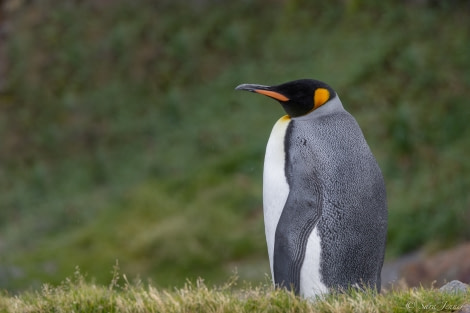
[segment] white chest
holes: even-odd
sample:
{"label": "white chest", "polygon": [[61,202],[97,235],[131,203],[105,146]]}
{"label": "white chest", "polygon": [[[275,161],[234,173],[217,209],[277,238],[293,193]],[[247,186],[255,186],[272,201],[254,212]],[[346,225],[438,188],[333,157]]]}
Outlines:
{"label": "white chest", "polygon": [[284,141],[286,130],[291,120],[285,115],[275,123],[267,145],[264,164],[263,181],[263,207],[266,238],[270,263],[272,277],[274,277],[273,270],[274,244],[276,228],[289,193],[289,186],[285,174],[285,158]]}

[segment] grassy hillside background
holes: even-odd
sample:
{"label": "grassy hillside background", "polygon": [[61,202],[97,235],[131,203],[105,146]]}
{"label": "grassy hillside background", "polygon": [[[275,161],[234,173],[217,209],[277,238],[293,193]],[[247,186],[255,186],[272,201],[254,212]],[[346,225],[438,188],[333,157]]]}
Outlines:
{"label": "grassy hillside background", "polygon": [[233,91],[239,83],[275,84],[299,78],[311,77],[326,81],[336,89],[347,109],[356,117],[385,175],[389,202],[389,231],[387,255],[389,259],[418,248],[440,249],[470,239],[470,129],[468,125],[470,118],[470,8],[464,1],[426,2],[416,4],[391,1],[377,5],[362,1],[157,1],[4,1],[1,46],[5,67],[0,94],[0,288],[13,291],[61,281],[78,267],[98,282],[109,283],[116,258],[127,277],[141,277],[163,287],[183,285],[186,278],[204,277],[209,284],[226,281],[236,267],[242,280],[263,281],[268,270],[262,215],[261,175],[264,150],[272,125],[284,113],[279,104],[263,97]]}

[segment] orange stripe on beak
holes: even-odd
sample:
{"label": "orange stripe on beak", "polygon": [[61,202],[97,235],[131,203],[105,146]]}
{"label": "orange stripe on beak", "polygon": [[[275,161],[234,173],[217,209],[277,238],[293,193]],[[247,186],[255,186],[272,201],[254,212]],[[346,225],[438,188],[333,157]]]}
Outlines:
{"label": "orange stripe on beak", "polygon": [[254,89],[255,92],[261,94],[265,95],[280,101],[288,101],[289,99],[283,95],[277,92],[265,90],[258,89]]}

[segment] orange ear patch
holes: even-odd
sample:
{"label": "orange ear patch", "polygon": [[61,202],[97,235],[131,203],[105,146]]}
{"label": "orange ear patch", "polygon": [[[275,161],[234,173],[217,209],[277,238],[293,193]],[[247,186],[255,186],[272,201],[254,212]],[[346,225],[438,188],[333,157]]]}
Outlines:
{"label": "orange ear patch", "polygon": [[319,88],[315,90],[314,97],[314,109],[316,109],[328,101],[330,97],[330,93],[327,89],[323,88]]}
{"label": "orange ear patch", "polygon": [[253,90],[257,93],[265,95],[280,101],[288,101],[289,99],[285,96],[277,92],[265,90],[259,89],[257,89]]}

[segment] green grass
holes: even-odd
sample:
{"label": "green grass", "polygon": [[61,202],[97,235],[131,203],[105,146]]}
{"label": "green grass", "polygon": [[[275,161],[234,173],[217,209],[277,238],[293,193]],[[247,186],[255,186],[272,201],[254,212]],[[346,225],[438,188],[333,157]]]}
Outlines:
{"label": "green grass", "polygon": [[469,93],[470,76],[469,13],[456,2],[442,6],[415,6],[392,2],[382,7],[363,1],[312,3],[304,1],[272,2],[268,1],[188,4],[184,2],[122,1],[83,3],[48,0],[24,4],[8,14],[9,32],[3,46],[9,58],[5,88],[0,91],[0,208],[0,288],[13,291],[39,287],[45,282],[56,285],[78,265],[99,283],[109,281],[108,267],[118,259],[127,276],[151,278],[159,288],[182,287],[186,278],[205,277],[208,285],[222,282],[237,267],[242,280],[261,282],[268,271],[262,216],[261,181],[264,150],[272,125],[284,113],[277,102],[232,90],[239,83],[273,84],[308,76],[329,82],[338,92],[345,106],[357,118],[386,178],[390,215],[387,257],[392,258],[421,247],[446,247],[470,239],[470,193]]}
{"label": "green grass", "polygon": [[269,284],[252,286],[245,283],[240,287],[238,277],[233,276],[225,283],[219,286],[208,287],[202,279],[187,281],[181,289],[160,289],[149,283],[145,284],[140,281],[130,283],[125,275],[120,276],[115,268],[109,287],[87,281],[77,269],[73,278],[65,280],[57,288],[45,284],[39,291],[27,292],[14,296],[6,294],[0,295],[0,312],[42,313],[53,312],[217,312],[353,312],[365,313],[370,312],[454,312],[459,310],[465,305],[469,305],[470,293],[447,294],[435,289],[399,289],[386,291],[377,296],[373,291],[340,293],[331,294],[315,301],[302,299],[285,290],[275,289]]}

